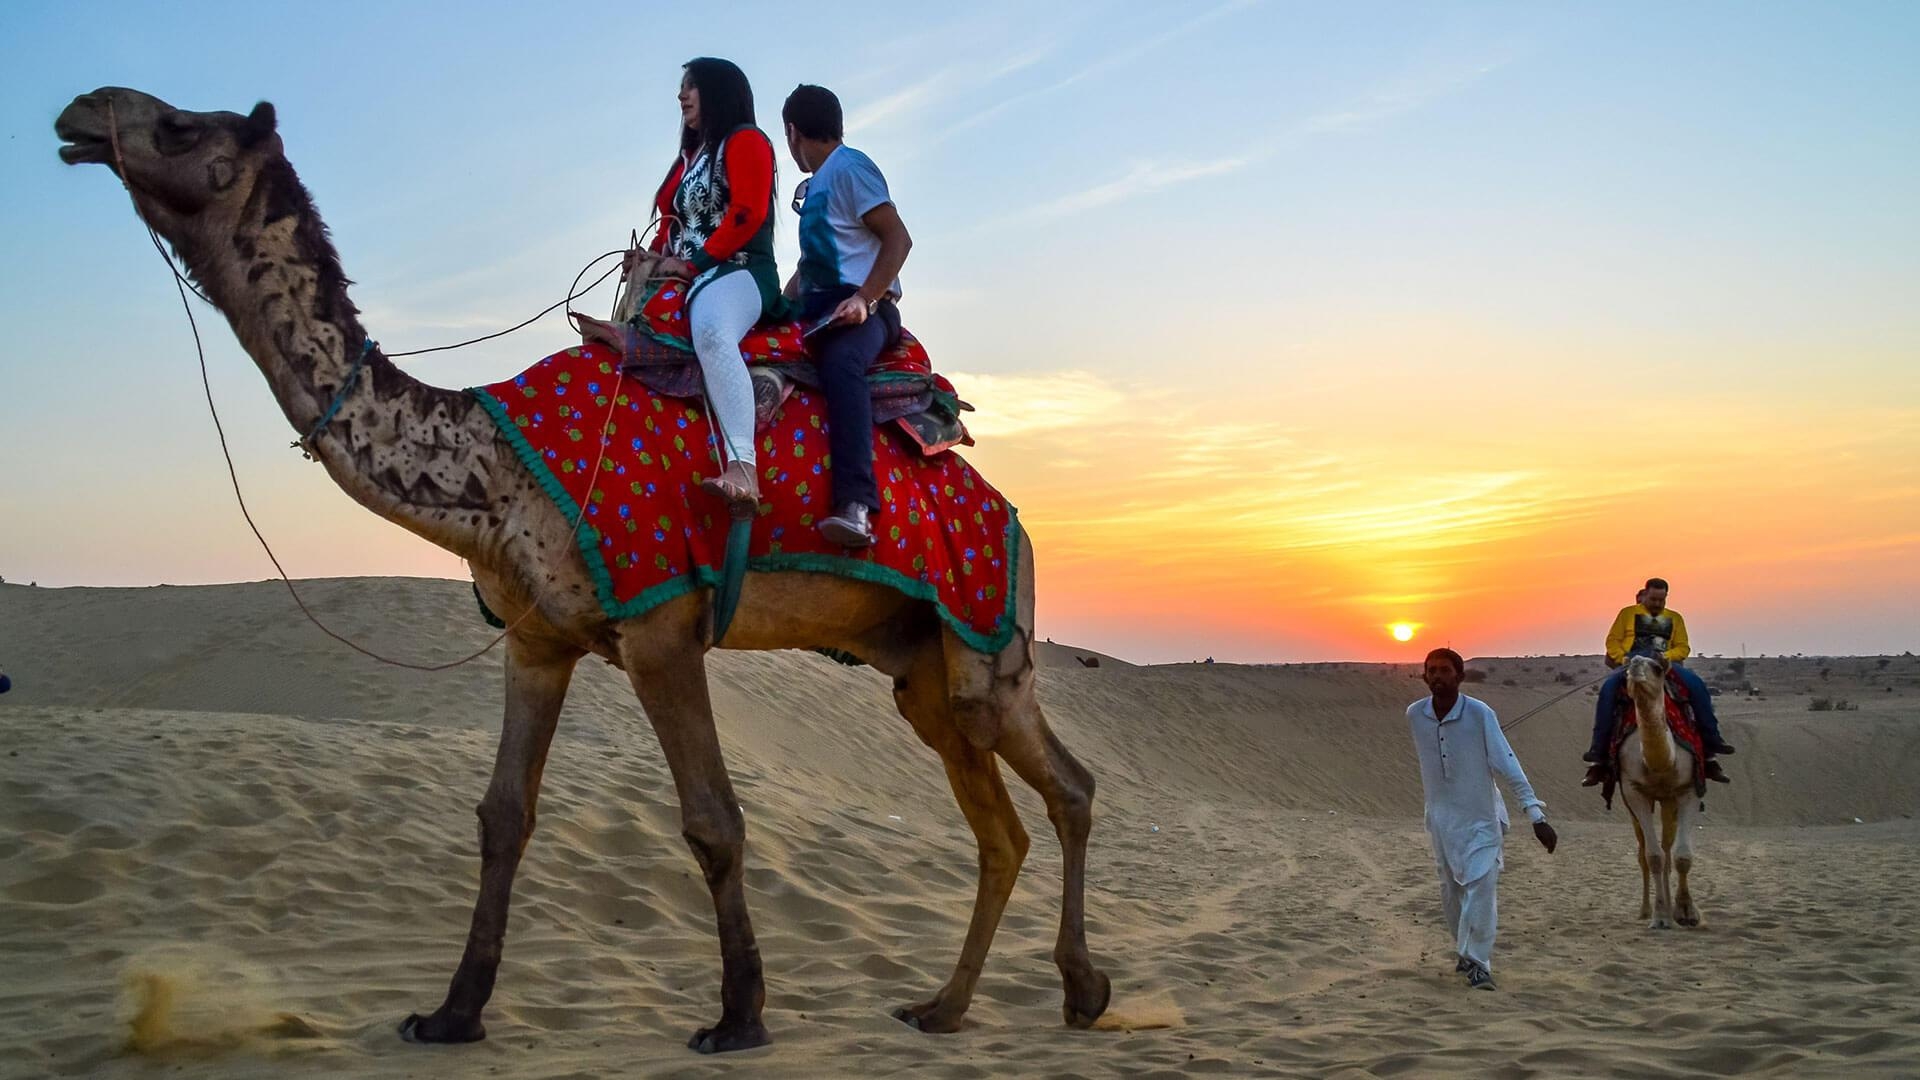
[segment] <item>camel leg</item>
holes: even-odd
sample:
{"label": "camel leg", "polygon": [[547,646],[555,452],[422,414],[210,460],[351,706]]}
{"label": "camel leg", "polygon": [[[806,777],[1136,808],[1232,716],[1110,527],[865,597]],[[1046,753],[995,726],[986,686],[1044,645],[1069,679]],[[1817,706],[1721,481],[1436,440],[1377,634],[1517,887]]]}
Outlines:
{"label": "camel leg", "polygon": [[1004,785],[992,754],[968,743],[958,732],[949,710],[944,663],[938,637],[916,659],[906,675],[895,680],[895,699],[900,711],[923,741],[940,754],[954,795],[975,836],[979,855],[979,878],[973,912],[961,954],[951,978],[930,1000],[894,1010],[895,1018],[924,1032],[944,1033],[959,1030],[1030,842]]}
{"label": "camel leg", "polygon": [[1067,750],[1047,726],[1029,677],[995,685],[986,710],[957,700],[956,716],[963,734],[975,743],[988,730],[995,730],[991,747],[1042,797],[1062,848],[1063,872],[1061,919],[1053,957],[1064,981],[1063,1017],[1068,1026],[1086,1028],[1105,1011],[1111,996],[1110,979],[1093,965],[1087,949],[1084,924],[1084,894],[1087,846],[1091,827],[1091,808],[1095,785],[1094,778]]}
{"label": "camel leg", "polygon": [[1652,914],[1651,897],[1651,885],[1647,855],[1646,836],[1637,816],[1633,816],[1630,810],[1630,819],[1636,836],[1637,850],[1637,860],[1641,874],[1642,890],[1642,902],[1639,918],[1650,919]]}
{"label": "camel leg", "polygon": [[687,1046],[704,1054],[763,1046],[770,1041],[762,1021],[765,993],[762,965],[744,896],[744,819],[723,760],[713,719],[704,667],[704,647],[697,638],[696,607],[684,602],[645,624],[645,628],[622,634],[620,658],[640,699],[672,773],[681,808],[683,834],[703,873],[715,907],[722,955],[721,1018],[716,1025],[695,1031]]}
{"label": "camel leg", "polygon": [[1660,807],[1652,800],[1636,791],[1626,792],[1626,803],[1644,837],[1643,847],[1649,875],[1653,882],[1654,901],[1650,929],[1671,929],[1671,900],[1664,848],[1658,842],[1663,835]]}
{"label": "camel leg", "polygon": [[465,950],[443,1004],[430,1016],[409,1015],[400,1026],[400,1034],[410,1042],[473,1042],[486,1036],[480,1015],[492,992],[501,957],[514,876],[535,824],[535,809],[545,761],[575,665],[582,654],[569,648],[510,635],[507,642],[505,714],[492,779],[478,809],[482,855],[481,884]]}
{"label": "camel leg", "polygon": [[1671,846],[1673,866],[1678,879],[1674,910],[1676,924],[1685,927],[1698,927],[1701,923],[1701,915],[1693,901],[1689,885],[1689,876],[1692,864],[1692,838],[1695,827],[1694,822],[1698,812],[1698,799],[1688,792],[1675,799],[1677,804],[1671,814],[1674,824],[1674,834]]}

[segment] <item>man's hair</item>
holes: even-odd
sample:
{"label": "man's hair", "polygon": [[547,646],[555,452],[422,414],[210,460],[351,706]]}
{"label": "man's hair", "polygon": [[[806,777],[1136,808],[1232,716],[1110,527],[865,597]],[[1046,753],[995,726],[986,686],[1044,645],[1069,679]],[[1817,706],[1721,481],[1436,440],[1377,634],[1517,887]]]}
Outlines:
{"label": "man's hair", "polygon": [[1645,585],[1645,589],[1650,590],[1669,590],[1669,584],[1664,578],[1654,577],[1648,579]]}
{"label": "man's hair", "polygon": [[1423,667],[1437,658],[1445,659],[1452,665],[1457,673],[1464,676],[1465,672],[1464,659],[1451,648],[1435,648],[1427,654]]}
{"label": "man's hair", "polygon": [[841,140],[844,136],[842,107],[836,95],[826,88],[818,85],[801,84],[787,97],[782,110],[783,123],[793,126],[798,133],[805,138],[821,140]]}

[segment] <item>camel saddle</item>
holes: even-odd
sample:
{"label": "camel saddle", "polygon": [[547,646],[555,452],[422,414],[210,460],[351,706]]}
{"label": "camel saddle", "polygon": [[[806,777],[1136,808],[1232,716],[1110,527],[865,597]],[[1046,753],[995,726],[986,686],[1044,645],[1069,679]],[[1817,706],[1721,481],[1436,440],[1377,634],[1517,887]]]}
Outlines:
{"label": "camel saddle", "polygon": [[[1685,745],[1693,755],[1694,786],[1697,797],[1704,797],[1706,790],[1706,757],[1703,739],[1694,717],[1690,696],[1684,683],[1669,671],[1666,679],[1664,700],[1668,724],[1676,740]],[[1638,728],[1637,719],[1630,695],[1623,689],[1617,696],[1613,705],[1615,720],[1607,757],[1609,774],[1602,787],[1602,796],[1609,811],[1620,773],[1619,758],[1624,741]]]}
{"label": "camel saddle", "polygon": [[[898,343],[878,357],[867,373],[876,427],[891,424],[908,436],[924,455],[931,456],[957,445],[974,445],[959,415],[974,408],[959,398],[950,381],[933,371],[928,353],[918,339],[903,329]],[[686,311],[687,285],[678,279],[664,279],[633,289],[622,299],[615,312],[627,343],[621,370],[657,394],[690,400],[702,395],[701,373],[692,348]],[[741,355],[754,378],[757,431],[765,432],[775,411],[798,386],[818,390],[822,385],[798,321],[756,324],[741,341]]]}

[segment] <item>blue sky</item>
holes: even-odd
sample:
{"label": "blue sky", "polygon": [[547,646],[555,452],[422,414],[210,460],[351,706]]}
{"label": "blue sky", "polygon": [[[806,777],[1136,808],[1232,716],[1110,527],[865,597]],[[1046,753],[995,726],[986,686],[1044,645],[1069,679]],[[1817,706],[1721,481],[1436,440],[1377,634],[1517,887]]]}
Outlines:
{"label": "blue sky", "polygon": [[[258,579],[271,572],[232,507],[173,289],[110,175],[58,163],[50,121],[72,96],[104,84],[132,85],[187,108],[240,110],[271,99],[291,158],[329,221],[371,331],[392,351],[437,344],[513,323],[558,298],[585,260],[624,241],[673,153],[678,64],[697,54],[727,55],[748,72],[770,132],[785,92],[801,80],[833,86],[848,108],[851,141],[879,161],[916,240],[903,314],[981,408],[975,460],[1018,502],[1062,583],[1043,599],[1043,631],[1145,657],[1355,655],[1360,616],[1314,591],[1331,574],[1281,520],[1419,521],[1432,487],[1459,501],[1505,491],[1537,521],[1582,493],[1619,500],[1650,485],[1674,506],[1705,485],[1833,526],[1879,553],[1854,577],[1831,578],[1804,553],[1760,571],[1801,591],[1761,600],[1716,570],[1744,542],[1736,501],[1710,501],[1669,553],[1627,536],[1593,557],[1535,567],[1551,618],[1518,624],[1471,621],[1492,590],[1336,579],[1385,607],[1467,595],[1444,619],[1510,650],[1588,647],[1624,580],[1651,562],[1703,584],[1698,605],[1780,650],[1914,648],[1911,614],[1886,601],[1889,568],[1920,553],[1920,476],[1920,304],[1920,8],[1909,5],[1228,4],[919,5],[606,5],[10,4],[0,7],[1,316],[11,329],[0,396],[0,457],[13,509],[0,529],[0,575],[66,585]],[[464,573],[458,561],[361,512],[297,456],[262,381],[216,317],[206,319],[215,393],[264,524],[296,574]],[[1306,595],[1308,614],[1233,620],[1233,647],[1212,647],[1218,621],[1166,611],[1122,632],[1097,598],[1103,583],[1188,581],[1179,521],[1231,538],[1232,581],[1273,571],[1270,605]],[[419,377],[452,386],[496,380],[567,342],[558,319],[496,343],[413,362]],[[1806,628],[1797,598],[1831,594],[1837,580],[1859,616],[1842,627]],[[1139,466],[1179,459],[1190,487],[1144,484]],[[1566,513],[1526,551],[1566,550],[1578,515]],[[1465,536],[1425,567],[1459,566],[1486,537]],[[1832,550],[1795,533],[1782,551]],[[1793,469],[1836,465],[1816,483]]]}

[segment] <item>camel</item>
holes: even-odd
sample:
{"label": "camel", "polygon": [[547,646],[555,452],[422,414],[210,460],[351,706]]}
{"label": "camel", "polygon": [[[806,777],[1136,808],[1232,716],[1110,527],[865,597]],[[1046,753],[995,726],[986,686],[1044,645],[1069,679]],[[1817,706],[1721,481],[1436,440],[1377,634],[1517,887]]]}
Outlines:
{"label": "camel", "polygon": [[[1692,752],[1674,736],[1667,720],[1665,701],[1668,662],[1663,658],[1636,655],[1629,659],[1626,683],[1635,713],[1638,729],[1620,746],[1619,761],[1622,795],[1634,823],[1642,881],[1641,918],[1650,920],[1649,929],[1699,926],[1702,919],[1689,890],[1694,823],[1700,811]],[[1669,868],[1678,872],[1678,893],[1670,891]],[[1659,847],[1650,851],[1648,837],[1658,835]]]}
{"label": "camel", "polygon": [[[465,949],[442,1005],[399,1025],[409,1042],[446,1043],[479,1040],[501,955],[514,875],[532,832],[543,769],[575,664],[590,653],[626,673],[671,767],[683,831],[712,896],[721,948],[720,1019],[694,1033],[687,1045],[703,1054],[766,1045],[763,971],[743,890],[744,822],[717,739],[704,667],[713,618],[707,591],[699,590],[629,620],[604,615],[568,522],[545,496],[473,396],[413,380],[370,344],[327,231],[283,151],[272,105],[262,102],[248,114],[185,111],[138,91],[107,87],[76,98],[55,121],[63,161],[105,164],[126,183],[141,218],[169,243],[258,365],[294,431],[309,437],[338,397],[338,411],[302,444],[349,496],[379,515],[468,560],[484,604],[506,621],[504,718],[492,777],[478,808],[482,860],[479,890]],[[1017,627],[1011,643],[991,656],[967,648],[926,603],[879,585],[824,574],[750,573],[725,648],[755,650],[830,648],[853,654],[892,678],[895,704],[916,735],[937,753],[978,846],[979,876],[972,916],[953,975],[930,999],[896,1009],[893,1016],[925,1033],[959,1029],[1029,843],[996,763],[1001,759],[1041,795],[1063,851],[1061,914],[1053,957],[1064,981],[1064,1022],[1084,1029],[1107,1008],[1111,982],[1088,957],[1083,898],[1094,779],[1049,729],[1035,694],[1033,557],[1025,540],[1019,544]]]}

